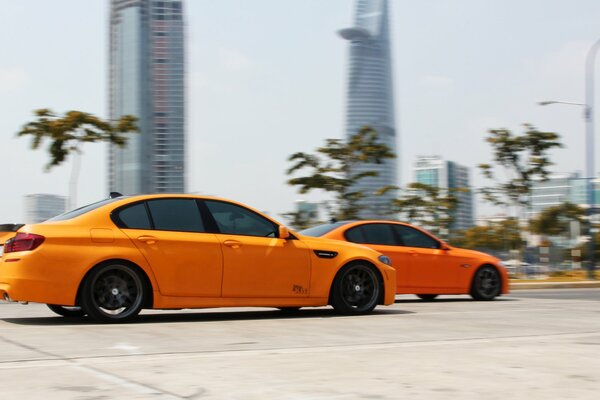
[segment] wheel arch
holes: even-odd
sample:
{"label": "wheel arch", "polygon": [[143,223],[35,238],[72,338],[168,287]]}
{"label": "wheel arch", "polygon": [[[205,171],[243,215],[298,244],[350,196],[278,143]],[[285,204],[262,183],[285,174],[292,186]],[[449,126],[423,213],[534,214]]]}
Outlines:
{"label": "wheel arch", "polygon": [[374,270],[379,281],[380,286],[382,290],[380,291],[378,301],[377,299],[377,304],[380,305],[384,303],[385,295],[385,286],[382,273],[373,263],[367,260],[363,259],[354,259],[343,264],[336,272],[330,284],[328,296],[328,304],[331,305],[331,298],[332,294],[333,286],[336,280],[342,271],[346,268],[353,265],[358,264],[365,264]]}
{"label": "wheel arch", "polygon": [[87,279],[94,270],[103,266],[118,263],[124,264],[134,269],[138,273],[141,278],[146,290],[143,308],[152,308],[154,303],[154,292],[152,282],[145,270],[135,263],[126,259],[112,258],[100,262],[96,264],[88,270],[81,280],[78,287],[76,295],[75,304],[81,306],[81,291]]}

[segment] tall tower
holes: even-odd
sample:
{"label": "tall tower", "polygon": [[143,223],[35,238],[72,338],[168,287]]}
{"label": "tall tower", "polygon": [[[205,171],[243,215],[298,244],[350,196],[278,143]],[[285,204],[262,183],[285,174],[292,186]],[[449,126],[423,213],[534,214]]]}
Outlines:
{"label": "tall tower", "polygon": [[[356,5],[354,26],[339,31],[340,36],[350,42],[349,61],[349,70],[347,86],[346,125],[346,137],[348,138],[357,133],[363,126],[368,125],[378,132],[380,141],[388,146],[393,152],[397,153],[391,54],[387,0],[357,0]],[[362,179],[354,189],[364,191],[365,197],[362,203],[364,209],[361,216],[365,218],[389,218],[388,206],[391,199],[395,198],[397,192],[391,191],[383,196],[375,196],[373,192],[385,186],[398,185],[397,159],[388,159],[381,164],[361,165],[354,173],[368,170],[377,171],[378,176]]]}
{"label": "tall tower", "polygon": [[185,192],[185,79],[184,30],[182,0],[111,0],[110,20],[109,89],[109,114],[111,119],[117,119],[121,116],[129,114],[138,117],[139,133],[130,134],[126,148],[111,147],[109,151],[109,191],[116,191],[127,194]]}

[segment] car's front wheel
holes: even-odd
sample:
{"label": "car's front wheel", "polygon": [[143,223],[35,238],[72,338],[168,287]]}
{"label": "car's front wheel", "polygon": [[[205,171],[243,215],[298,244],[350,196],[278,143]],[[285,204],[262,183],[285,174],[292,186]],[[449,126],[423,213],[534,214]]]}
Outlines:
{"label": "car's front wheel", "polygon": [[492,300],[500,294],[501,290],[501,279],[498,270],[491,266],[487,265],[480,268],[475,274],[472,283],[470,294],[473,299],[478,300],[487,301]]}
{"label": "car's front wheel", "polygon": [[84,283],[81,294],[81,305],[90,318],[102,322],[116,323],[131,320],[140,312],[144,304],[145,291],[143,281],[139,273],[131,266],[119,263],[111,263],[96,267],[88,276]]}
{"label": "car's front wheel", "polygon": [[352,315],[365,314],[371,312],[376,306],[381,295],[382,288],[382,284],[374,268],[368,265],[360,263],[354,263],[346,266],[339,271],[333,283],[331,293],[331,304],[336,311],[345,315]]}
{"label": "car's front wheel", "polygon": [[82,317],[86,315],[85,311],[81,307],[77,306],[63,306],[59,305],[47,304],[47,306],[50,310],[59,315],[66,317]]}

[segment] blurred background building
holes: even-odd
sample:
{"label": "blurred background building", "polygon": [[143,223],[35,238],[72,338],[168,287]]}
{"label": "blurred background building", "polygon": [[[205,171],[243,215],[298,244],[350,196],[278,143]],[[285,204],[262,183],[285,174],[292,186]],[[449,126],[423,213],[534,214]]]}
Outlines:
{"label": "blurred background building", "polygon": [[116,191],[127,194],[171,192],[185,192],[185,66],[183,9],[181,0],[111,0],[110,21],[109,88],[109,117],[115,119],[128,114],[138,117],[139,133],[130,134],[126,148],[122,149],[112,146],[109,151],[109,191]]}
{"label": "blurred background building", "polygon": [[32,194],[24,196],[25,221],[15,221],[13,222],[32,223],[38,223],[63,213],[66,211],[67,197],[50,194]]}
{"label": "blurred background building", "polygon": [[[380,141],[388,146],[393,152],[397,154],[391,53],[389,21],[387,0],[356,0],[354,26],[339,31],[340,36],[350,42],[347,90],[346,123],[346,137],[348,138],[357,133],[363,127],[367,125],[378,131]],[[378,177],[369,177],[361,180],[355,190],[363,191],[367,197],[361,202],[365,208],[361,216],[365,218],[389,218],[387,211],[390,201],[396,197],[396,191],[391,191],[382,196],[375,196],[374,192],[382,187],[398,185],[398,159],[386,159],[382,164],[362,165],[352,172],[357,173],[369,170],[378,171]]]}
{"label": "blurred background building", "polygon": [[474,225],[474,208],[473,195],[470,182],[469,169],[452,161],[447,161],[438,156],[418,156],[413,165],[413,169],[414,181],[419,183],[444,189],[465,189],[465,191],[457,191],[452,194],[458,198],[458,204],[453,213],[454,219],[450,227],[451,230],[462,230],[470,228]]}
{"label": "blurred background building", "polygon": [[[550,175],[546,181],[538,181],[533,184],[530,199],[530,206],[528,212],[530,218],[551,207],[555,207],[568,202],[585,208],[589,207],[587,197],[586,179],[581,177],[581,173],[575,172],[573,173],[555,173]],[[596,179],[592,182],[594,200],[594,204],[599,204],[600,200],[600,180]]]}

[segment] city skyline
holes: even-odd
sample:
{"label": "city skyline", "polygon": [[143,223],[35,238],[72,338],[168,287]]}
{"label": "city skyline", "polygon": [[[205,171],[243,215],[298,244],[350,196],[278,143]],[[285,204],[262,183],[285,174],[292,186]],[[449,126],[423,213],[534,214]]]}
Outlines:
{"label": "city skyline", "polygon": [[135,115],[138,119],[139,132],[130,136],[127,145],[123,148],[113,145],[109,146],[108,167],[108,192],[119,192],[123,194],[173,193],[185,192],[185,88],[184,20],[182,0],[153,1],[149,0],[110,0],[109,77],[109,118],[114,121],[125,115]]}
{"label": "city skyline", "polygon": [[[188,191],[219,195],[245,202],[280,218],[280,213],[292,210],[294,200],[320,201],[322,195],[299,196],[293,188],[285,185],[286,156],[298,151],[311,151],[327,138],[341,137],[344,130],[344,93],[347,44],[332,33],[352,20],[353,4],[344,0],[320,1],[200,1],[188,2],[189,84],[190,169]],[[582,171],[584,150],[583,121],[578,109],[558,106],[552,110],[535,105],[540,100],[583,101],[583,70],[586,51],[600,35],[596,22],[600,9],[598,2],[581,1],[576,8],[566,1],[531,1],[523,2],[443,2],[393,1],[392,5],[393,51],[398,131],[402,132],[401,155],[402,183],[410,182],[410,163],[416,154],[439,154],[471,168],[475,188],[483,185],[475,166],[490,159],[490,150],[484,140],[487,129],[505,127],[518,132],[523,121],[560,133],[567,148],[551,152],[555,171]],[[30,193],[67,194],[70,161],[46,174],[42,169],[48,158],[44,150],[30,151],[28,142],[13,135],[30,118],[32,109],[49,107],[59,112],[78,109],[106,117],[108,3],[104,1],[75,2],[30,0],[23,2],[0,0],[3,9],[0,26],[5,39],[4,55],[0,63],[0,104],[5,112],[0,124],[0,157],[6,166],[20,166],[11,172],[13,184],[0,197],[0,222],[22,215],[22,195]],[[80,205],[106,197],[106,146],[85,145],[79,196]],[[491,212],[479,205],[478,212]]]}

